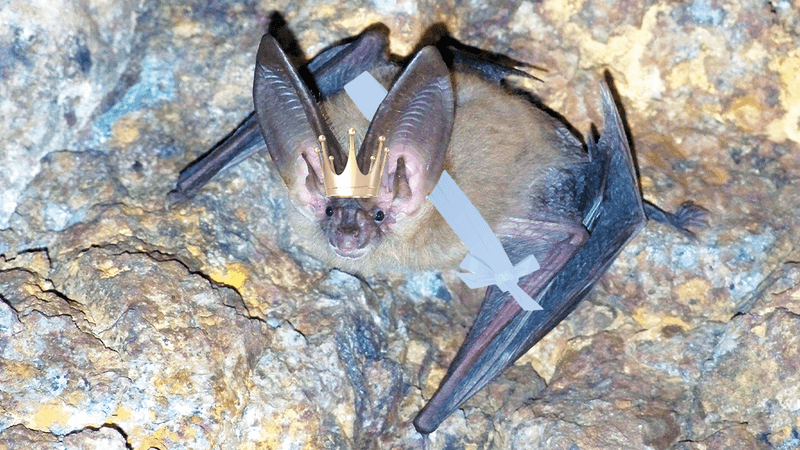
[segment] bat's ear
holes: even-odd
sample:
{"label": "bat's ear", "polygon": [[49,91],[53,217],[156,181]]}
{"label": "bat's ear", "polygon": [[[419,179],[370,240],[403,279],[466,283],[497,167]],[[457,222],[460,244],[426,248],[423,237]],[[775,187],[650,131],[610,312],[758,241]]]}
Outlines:
{"label": "bat's ear", "polygon": [[[437,183],[442,172],[444,159],[454,121],[454,96],[449,70],[436,49],[430,46],[422,49],[411,62],[395,83],[379,107],[367,133],[362,147],[371,151],[378,148],[378,136],[386,136],[386,145],[390,150],[378,202],[394,202],[394,211],[410,214],[417,210]],[[371,153],[363,151],[358,156],[365,158]]]}
{"label": "bat's ear", "polygon": [[319,147],[318,136],[325,136],[329,155],[333,156],[337,172],[343,170],[344,155],[301,78],[275,39],[269,35],[264,35],[259,46],[255,71],[253,93],[255,111],[260,129],[274,164],[290,190],[293,199],[311,208],[311,213],[316,215],[325,204],[325,197],[320,176],[319,158],[313,149]]}

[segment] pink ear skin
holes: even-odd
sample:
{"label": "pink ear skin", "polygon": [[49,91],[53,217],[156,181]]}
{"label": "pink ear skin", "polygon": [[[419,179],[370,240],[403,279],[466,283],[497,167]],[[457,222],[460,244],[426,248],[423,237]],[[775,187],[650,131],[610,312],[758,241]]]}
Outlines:
{"label": "pink ear skin", "polygon": [[[429,192],[422,192],[425,183],[423,177],[434,175],[429,171],[425,170],[419,156],[419,153],[412,149],[400,147],[397,151],[390,149],[392,157],[387,165],[387,172],[384,176],[378,199],[378,203],[385,206],[394,219],[400,215],[413,215],[425,201]],[[438,172],[437,179],[442,174]]]}
{"label": "pink ear skin", "polygon": [[319,161],[315,153],[312,151],[301,153],[295,165],[296,169],[292,173],[296,178],[293,180],[284,180],[290,188],[290,198],[297,208],[306,218],[314,220],[321,220],[324,216],[324,211],[327,201],[324,192],[324,188],[322,178],[318,175],[320,171]]}

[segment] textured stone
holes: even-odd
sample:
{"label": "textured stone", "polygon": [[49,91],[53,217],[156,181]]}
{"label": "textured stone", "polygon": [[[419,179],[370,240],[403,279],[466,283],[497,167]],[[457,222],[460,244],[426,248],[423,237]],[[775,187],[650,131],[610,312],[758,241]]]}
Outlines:
{"label": "textured stone", "polygon": [[16,425],[5,430],[0,440],[0,448],[10,450],[123,450],[127,448],[124,436],[116,429],[112,427],[103,427],[96,430],[87,429],[71,434],[59,439],[49,433],[40,432],[28,429],[20,425]]}
{"label": "textured stone", "polygon": [[114,89],[117,81],[130,60],[136,22],[140,11],[137,1],[79,3],[67,1],[32,1],[28,2],[8,2],[0,11],[0,60],[0,76],[3,80],[0,90],[3,137],[3,151],[0,155],[0,167],[5,168],[0,175],[0,228],[7,228],[19,196],[38,171],[40,159],[51,151],[75,147],[81,131],[90,127],[93,115],[101,108],[105,97]]}
{"label": "textured stone", "polygon": [[[99,1],[88,2],[10,2],[0,9],[0,208],[0,449],[257,449],[455,448],[650,449],[794,448],[799,447],[800,273],[796,240],[800,232],[800,5],[795,1],[669,1],[373,2],[361,5],[313,2]],[[230,132],[251,110],[252,67],[257,44],[274,8],[282,14],[307,57],[378,22],[390,31],[392,51],[405,56],[423,39],[447,31],[462,42],[523,60],[543,82],[519,81],[582,132],[601,122],[597,84],[606,71],[614,82],[631,132],[644,197],[669,209],[690,198],[711,210],[710,226],[694,241],[652,222],[623,252],[586,301],[523,358],[424,439],[409,423],[438,385],[472,322],[483,295],[466,288],[452,272],[400,273],[362,280],[314,261],[292,245],[299,237],[286,220],[286,189],[269,160],[260,154],[219,176],[190,202],[166,210],[164,198],[180,170]]]}

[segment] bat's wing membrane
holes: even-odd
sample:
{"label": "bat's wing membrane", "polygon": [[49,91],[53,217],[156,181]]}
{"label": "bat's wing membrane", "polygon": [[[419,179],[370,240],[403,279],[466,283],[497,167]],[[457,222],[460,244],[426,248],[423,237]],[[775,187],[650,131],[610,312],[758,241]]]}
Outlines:
{"label": "bat's wing membrane", "polygon": [[[581,211],[588,235],[570,224],[531,220],[526,224],[518,223],[515,228],[528,228],[517,234],[517,239],[530,240],[529,248],[538,248],[541,269],[520,280],[520,286],[543,307],[543,311],[523,311],[512,297],[493,286],[488,289],[484,302],[473,326],[438,390],[414,421],[417,431],[430,434],[451,413],[521,356],[570,313],[588,293],[625,245],[644,225],[645,217],[639,188],[622,122],[607,87],[603,86],[604,131],[598,143],[590,143],[590,162],[575,183],[584,189],[575,196],[576,205]],[[526,255],[509,255],[513,263]],[[545,251],[541,251],[542,243],[535,243],[536,238],[545,241]],[[521,247],[516,242],[508,248]]]}
{"label": "bat's wing membrane", "polygon": [[373,67],[389,63],[386,59],[386,49],[388,45],[387,36],[377,31],[367,31],[351,42],[332,47],[320,54],[307,64],[306,69],[310,72],[320,96],[324,99],[333,95],[342,90],[344,86],[363,72]]}
{"label": "bat's wing membrane", "polygon": [[590,237],[575,253],[548,285],[545,291],[540,294],[539,303],[548,313],[527,315],[524,327],[527,337],[516,340],[514,344],[519,346],[515,353],[514,360],[520,357],[571,312],[587,294],[632,237],[644,227],[646,220],[637,178],[622,121],[607,86],[601,88],[604,114],[604,129],[596,148],[603,160],[607,158],[608,164],[605,187],[596,217],[589,226]]}

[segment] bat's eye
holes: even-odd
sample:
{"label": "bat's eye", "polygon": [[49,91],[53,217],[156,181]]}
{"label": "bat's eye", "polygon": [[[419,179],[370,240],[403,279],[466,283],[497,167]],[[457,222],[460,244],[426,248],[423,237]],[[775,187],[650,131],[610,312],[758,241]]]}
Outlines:
{"label": "bat's eye", "polygon": [[328,217],[332,217],[334,212],[334,210],[332,206],[327,206],[325,212]]}
{"label": "bat's eye", "polygon": [[374,217],[376,222],[378,222],[382,221],[385,217],[385,215],[383,211],[379,210],[375,213],[375,215]]}

